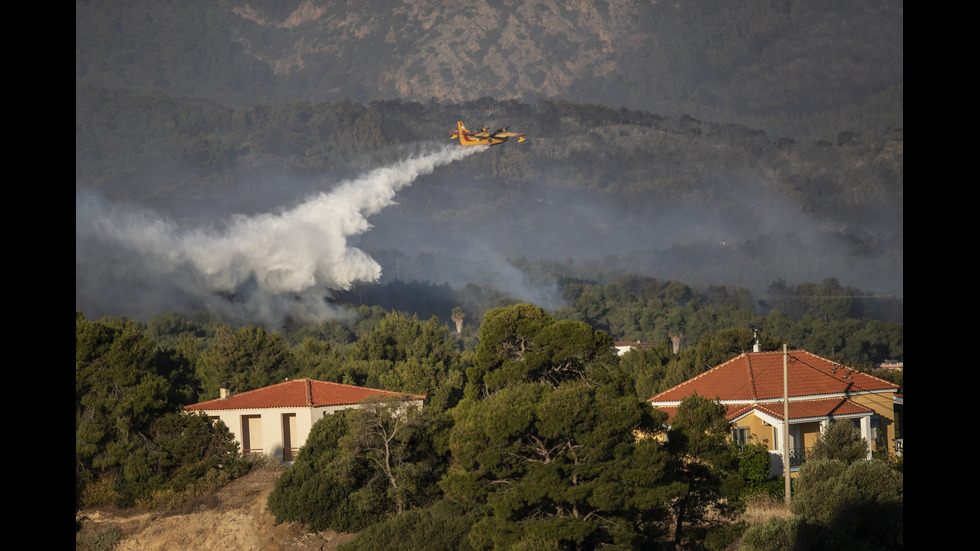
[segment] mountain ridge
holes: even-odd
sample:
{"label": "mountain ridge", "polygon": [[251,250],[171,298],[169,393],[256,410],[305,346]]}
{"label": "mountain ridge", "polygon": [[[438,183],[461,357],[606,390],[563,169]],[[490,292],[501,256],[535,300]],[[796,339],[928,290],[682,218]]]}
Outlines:
{"label": "mountain ridge", "polygon": [[89,83],[204,97],[229,105],[351,99],[359,103],[392,99],[463,102],[488,97],[533,103],[548,98],[640,109],[676,118],[686,113],[696,118],[744,124],[778,135],[832,139],[843,130],[866,136],[902,126],[902,2],[810,2],[686,2],[679,5],[622,0],[587,2],[476,0],[467,3],[369,0],[352,4],[337,0],[274,2],[225,0],[202,5],[180,0],[164,6],[151,5],[138,12],[115,4],[76,2],[76,79]]}

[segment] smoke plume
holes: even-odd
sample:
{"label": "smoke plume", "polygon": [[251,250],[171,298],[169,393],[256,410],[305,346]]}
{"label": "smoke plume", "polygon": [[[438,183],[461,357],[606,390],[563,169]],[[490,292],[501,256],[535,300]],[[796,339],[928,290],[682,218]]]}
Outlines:
{"label": "smoke plume", "polygon": [[236,215],[224,221],[220,228],[188,229],[149,211],[118,207],[95,196],[76,193],[76,307],[88,316],[109,314],[142,317],[168,311],[209,311],[274,326],[286,318],[312,323],[345,315],[327,301],[331,291],[349,289],[355,282],[374,282],[381,277],[381,266],[369,255],[349,243],[350,238],[371,230],[368,218],[394,203],[395,194],[422,175],[484,149],[441,145],[435,149],[374,170],[315,195],[293,208],[251,216]]}

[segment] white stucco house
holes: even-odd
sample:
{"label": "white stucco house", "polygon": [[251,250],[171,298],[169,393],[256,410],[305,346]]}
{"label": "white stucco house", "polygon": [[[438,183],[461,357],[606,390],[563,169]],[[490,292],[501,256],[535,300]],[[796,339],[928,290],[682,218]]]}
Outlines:
{"label": "white stucco house", "polygon": [[191,412],[201,412],[213,419],[220,419],[234,435],[241,448],[243,455],[258,453],[277,456],[284,461],[292,461],[299,449],[305,442],[314,423],[323,417],[340,410],[357,407],[366,400],[383,400],[385,396],[400,400],[407,400],[407,405],[421,407],[425,396],[414,395],[317,380],[307,379],[292,380],[262,388],[231,395],[223,387],[219,398],[185,406],[185,410]]}
{"label": "white stucco house", "polygon": [[614,344],[618,355],[622,356],[623,355],[630,350],[635,349],[646,349],[651,347],[651,344],[638,341],[616,341]]}

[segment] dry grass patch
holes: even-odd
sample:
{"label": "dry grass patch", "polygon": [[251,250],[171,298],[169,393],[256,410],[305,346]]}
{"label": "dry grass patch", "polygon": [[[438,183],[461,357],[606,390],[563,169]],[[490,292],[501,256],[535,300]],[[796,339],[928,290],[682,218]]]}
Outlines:
{"label": "dry grass patch", "polygon": [[776,499],[766,495],[760,495],[749,499],[746,503],[746,509],[741,519],[750,524],[764,524],[773,518],[780,518],[787,519],[792,517],[792,513],[783,499]]}

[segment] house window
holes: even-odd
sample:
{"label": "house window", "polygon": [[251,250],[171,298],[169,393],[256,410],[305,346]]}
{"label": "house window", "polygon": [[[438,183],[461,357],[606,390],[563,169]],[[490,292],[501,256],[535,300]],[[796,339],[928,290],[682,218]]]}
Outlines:
{"label": "house window", "polygon": [[733,431],[733,439],[734,443],[741,446],[745,445],[749,443],[749,427],[735,427]]}

